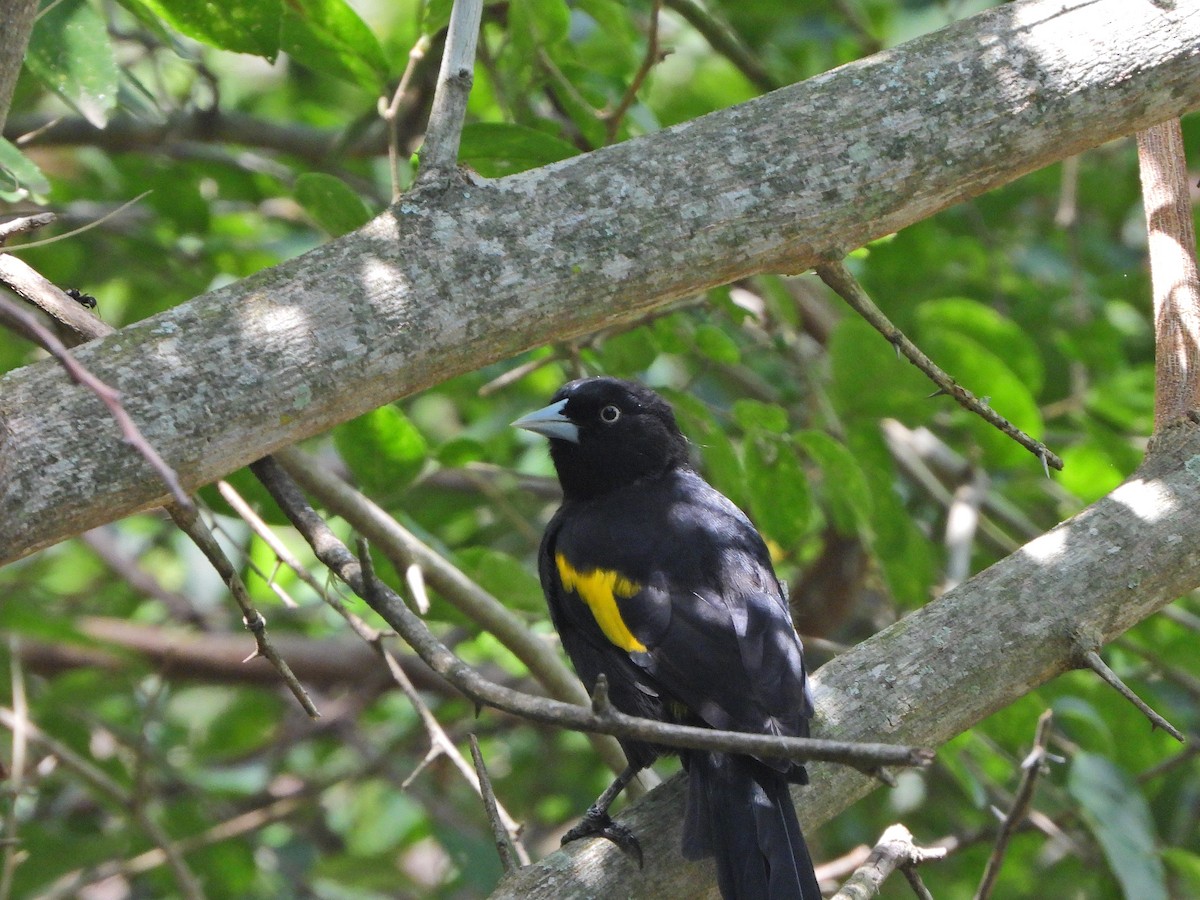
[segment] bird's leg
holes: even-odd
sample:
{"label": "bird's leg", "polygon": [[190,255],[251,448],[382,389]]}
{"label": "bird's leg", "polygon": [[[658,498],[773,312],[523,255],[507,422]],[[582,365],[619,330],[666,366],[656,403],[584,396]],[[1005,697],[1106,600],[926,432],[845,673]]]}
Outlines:
{"label": "bird's leg", "polygon": [[580,822],[566,833],[561,840],[562,846],[584,837],[603,837],[613,842],[625,853],[635,860],[641,869],[643,861],[640,845],[633,833],[628,827],[613,821],[608,813],[608,809],[616,798],[641,769],[633,766],[628,766],[587,810]]}

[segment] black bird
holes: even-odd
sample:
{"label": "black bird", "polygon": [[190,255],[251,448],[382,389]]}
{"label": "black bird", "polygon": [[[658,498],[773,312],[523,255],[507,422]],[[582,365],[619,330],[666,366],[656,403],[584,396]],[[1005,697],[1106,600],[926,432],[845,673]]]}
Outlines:
{"label": "black bird", "polygon": [[[612,704],[625,713],[668,722],[747,732],[806,737],[813,710],[799,640],[764,541],[746,516],[693,470],[671,407],[655,392],[637,383],[602,377],[573,381],[556,392],[550,405],[515,421],[514,425],[546,436],[565,499],[547,527],[539,553],[539,572],[552,619],[566,650],[589,693],[604,675]],[[808,783],[804,766],[784,760],[693,750],[679,750],[689,780],[682,849],[687,859],[715,856],[720,888],[725,900],[818,900],[821,896],[787,785]],[[636,839],[607,815],[608,806],[634,775],[670,749],[638,740],[621,740],[629,766],[563,841],[594,835],[608,837],[640,857]]]}

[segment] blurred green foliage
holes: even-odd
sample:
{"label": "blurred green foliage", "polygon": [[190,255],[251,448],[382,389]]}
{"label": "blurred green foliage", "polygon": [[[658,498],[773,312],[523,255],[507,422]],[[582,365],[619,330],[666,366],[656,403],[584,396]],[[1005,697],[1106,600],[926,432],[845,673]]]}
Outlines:
{"label": "blurred green foliage", "polygon": [[[309,447],[550,640],[532,558],[554,491],[544,442],[508,426],[571,376],[602,372],[644,379],[668,394],[709,478],[755,516],[796,596],[827,553],[853,545],[863,551],[836,604],[812,619],[819,635],[851,643],[937,595],[943,579],[946,496],[982,467],[996,505],[984,509],[1003,539],[980,537],[972,551],[976,571],[1112,488],[1139,462],[1152,424],[1153,336],[1135,153],[1123,140],[955,207],[854,254],[852,268],[890,317],[963,384],[1062,455],[1068,468],[1046,480],[1037,461],[943,397],[812,277],[756,277],[621,331],[499,362],[341,426]],[[96,295],[103,318],[120,327],[284,260],[359,225],[391,199],[391,172],[376,108],[423,41],[399,126],[401,175],[419,145],[449,0],[234,0],[221,4],[173,0],[63,0],[39,18],[0,153],[0,196],[14,212],[48,205],[69,229],[150,190],[136,207],[81,235],[22,255],[51,280]],[[484,897],[500,874],[481,805],[444,756],[425,763],[428,741],[413,709],[376,669],[349,672],[313,688],[326,717],[310,723],[280,689],[242,683],[237,662],[204,675],[98,639],[84,617],[129,621],[168,636],[181,628],[226,638],[241,658],[253,647],[221,585],[183,538],[152,514],[108,526],[96,540],[68,542],[0,571],[0,654],[27,692],[31,720],[110,777],[180,842],[210,897]],[[620,121],[609,122],[644,60],[649,2],[514,0],[487,3],[462,159],[485,177],[500,177],[682,122],[933,30],[990,4],[925,0],[665,2],[654,68]],[[950,742],[928,774],[905,773],[897,790],[875,792],[809,839],[819,860],[839,856],[901,819],[925,843],[952,836],[961,849],[922,873],[936,897],[970,897],[990,851],[995,807],[1006,808],[1042,709],[1056,710],[1055,754],[1035,803],[1044,818],[1015,836],[996,896],[1126,898],[1200,895],[1200,790],[1194,760],[1157,770],[1177,749],[1092,675],[1062,677]],[[122,805],[94,791],[73,767],[34,751],[18,797],[5,796],[20,842],[11,896],[33,896],[70,877],[109,878],[110,896],[173,897],[179,890],[167,867],[136,862],[154,846]],[[608,781],[586,739],[484,713],[446,692],[426,691],[427,703],[461,749],[478,733],[498,792],[539,857]],[[1105,656],[1133,687],[1186,732],[1200,726],[1193,597],[1137,628]],[[204,493],[273,633],[308,641],[318,657],[346,627],[209,489]],[[497,678],[532,686],[513,656],[434,593],[430,621],[468,660]],[[930,466],[940,493],[902,464],[880,430],[883,418],[931,432],[961,467]],[[61,116],[108,127],[69,141],[21,134]],[[0,369],[26,365],[39,352],[0,334]],[[108,648],[109,665],[48,664],[49,652],[80,654]],[[280,519],[245,472],[229,479],[274,523]],[[749,66],[709,43],[704,23],[728,33]],[[135,587],[120,565],[136,563],[160,588]],[[279,529],[286,543],[325,581],[296,535]],[[1200,120],[1184,121],[1192,158],[1200,151]],[[883,896],[907,896],[897,879]]]}

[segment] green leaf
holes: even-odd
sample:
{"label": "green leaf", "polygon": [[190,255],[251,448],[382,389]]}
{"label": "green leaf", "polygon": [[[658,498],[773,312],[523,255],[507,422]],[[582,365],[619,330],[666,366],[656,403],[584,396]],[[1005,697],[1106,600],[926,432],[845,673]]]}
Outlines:
{"label": "green leaf", "polygon": [[865,475],[857,460],[846,446],[823,432],[809,430],[798,433],[795,437],[798,444],[821,469],[823,477],[823,493],[833,524],[841,534],[853,535],[869,524],[874,508],[871,491]]}
{"label": "green leaf", "polygon": [[1177,895],[1195,897],[1200,896],[1200,854],[1181,848],[1168,848],[1163,851],[1162,855],[1176,882],[1176,886],[1183,889]]}
{"label": "green leaf", "polygon": [[788,431],[789,421],[787,412],[782,406],[764,403],[753,399],[739,399],[732,405],[732,413],[734,420],[743,431],[749,433],[760,430],[775,434],[782,434]]}
{"label": "green leaf", "polygon": [[1031,337],[1014,322],[990,307],[968,298],[949,298],[923,302],[918,309],[917,319],[923,332],[936,329],[949,330],[972,338],[1002,360],[1024,383],[1031,394],[1038,395],[1044,382],[1044,369],[1039,351]]}
{"label": "green leaf", "polygon": [[659,351],[652,329],[641,327],[606,338],[600,350],[605,372],[615,375],[631,377],[645,371],[653,363]]}
{"label": "green leaf", "polygon": [[41,197],[49,192],[50,186],[47,180],[36,164],[27,157],[14,145],[5,139],[0,137],[0,198],[12,202],[30,197]]}
{"label": "green leaf", "polygon": [[743,466],[728,434],[701,400],[689,393],[663,389],[662,392],[674,408],[683,430],[699,450],[700,457],[699,464],[707,479],[742,509],[748,509],[750,505]]}
{"label": "green leaf", "polygon": [[1062,449],[1060,455],[1064,464],[1063,470],[1056,478],[1063,487],[1075,495],[1084,503],[1094,502],[1115,488],[1127,474],[1099,443],[1091,440]]}
{"label": "green leaf", "polygon": [[335,443],[340,453],[368,494],[380,501],[397,496],[423,468],[427,454],[427,445],[423,436],[398,407],[388,405],[340,425],[334,432]]}
{"label": "green leaf", "polygon": [[64,0],[51,6],[38,18],[31,34],[26,59],[26,66],[34,75],[97,128],[104,128],[117,101],[118,68],[104,19],[86,0]]}
{"label": "green leaf", "polygon": [[734,340],[723,330],[717,326],[710,323],[703,323],[697,326],[694,336],[697,348],[705,355],[717,362],[730,365],[737,364],[741,358],[740,350]]}
{"label": "green leaf", "polygon": [[541,131],[521,125],[500,123],[469,123],[463,128],[459,157],[461,162],[488,178],[501,177],[552,163],[577,155],[579,151],[574,145]]}
{"label": "green leaf", "polygon": [[1164,869],[1157,851],[1157,841],[1151,813],[1138,785],[1109,759],[1093,753],[1081,752],[1073,759],[1068,777],[1068,792],[1079,802],[1082,819],[1098,840],[1112,873],[1120,883],[1126,900],[1167,900]]}
{"label": "green leaf", "polygon": [[428,0],[424,7],[421,23],[421,34],[427,37],[431,37],[447,27],[453,6],[453,0]]}
{"label": "green leaf", "polygon": [[304,66],[362,86],[371,92],[378,93],[384,89],[388,72],[387,62],[380,44],[371,30],[344,0],[289,0],[283,7],[281,48]]}
{"label": "green leaf", "polygon": [[744,450],[744,463],[749,491],[752,515],[759,529],[767,536],[786,548],[795,547],[807,533],[812,514],[812,503],[807,479],[791,446],[779,440],[749,440]]}
{"label": "green leaf", "polygon": [[462,467],[472,462],[487,460],[487,450],[481,442],[468,436],[458,436],[447,441],[437,448],[436,457],[441,465],[450,468]]}
{"label": "green leaf", "polygon": [[456,553],[456,561],[465,574],[508,607],[544,612],[544,602],[539,580],[533,570],[507,554],[484,547],[470,547]]}
{"label": "green leaf", "polygon": [[380,779],[371,779],[357,783],[345,782],[334,785],[323,794],[322,801],[329,828],[344,839],[347,852],[356,857],[371,857],[396,849],[410,834],[428,827],[420,806],[407,794],[397,791],[390,782]]}
{"label": "green leaf", "polygon": [[229,51],[252,54],[274,61],[280,49],[283,4],[278,0],[238,0],[232,3],[219,3],[212,0],[122,0],[128,5],[140,4],[184,35],[205,44]]}
{"label": "green leaf", "polygon": [[337,237],[354,230],[367,222],[371,215],[361,198],[343,182],[334,176],[323,173],[305,173],[295,180],[295,196],[297,201],[320,227],[332,236]]}
{"label": "green leaf", "polygon": [[910,427],[932,418],[934,406],[924,398],[934,389],[921,373],[906,360],[898,356],[892,346],[868,324],[857,317],[847,317],[833,330],[828,347],[831,367],[830,398],[840,416],[851,421],[889,416],[903,419]]}
{"label": "green leaf", "polygon": [[528,60],[533,58],[531,51],[539,47],[550,47],[567,38],[570,22],[570,12],[564,0],[514,0],[509,5],[509,32],[516,46],[524,53],[529,53]]}

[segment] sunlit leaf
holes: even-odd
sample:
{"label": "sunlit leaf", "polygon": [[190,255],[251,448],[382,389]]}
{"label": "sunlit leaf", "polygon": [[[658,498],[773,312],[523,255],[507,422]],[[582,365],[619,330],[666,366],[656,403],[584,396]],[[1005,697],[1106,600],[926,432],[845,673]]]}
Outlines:
{"label": "sunlit leaf", "polygon": [[322,173],[305,173],[296,180],[295,189],[296,199],[322,229],[334,237],[343,235],[365,224],[372,216],[360,197],[341,180],[333,176]]}
{"label": "sunlit leaf", "polygon": [[578,154],[576,147],[550,134],[521,125],[504,123],[468,123],[463,129],[459,158],[461,163],[474,169],[486,177],[500,177],[562,160]]}
{"label": "sunlit leaf", "polygon": [[206,44],[230,51],[253,54],[274,60],[280,48],[281,34],[282,0],[238,0],[234,3],[221,3],[214,0],[122,0],[128,4],[140,4],[186,36]]}
{"label": "sunlit leaf", "polygon": [[378,500],[396,496],[422,469],[426,461],[428,448],[425,439],[399,408],[388,405],[342,424],[334,432],[334,439],[340,453],[365,491]]}
{"label": "sunlit leaf", "polygon": [[84,0],[63,0],[50,6],[38,17],[31,35],[25,62],[28,69],[97,128],[103,128],[117,103],[118,89],[118,67],[105,21],[92,5]]}
{"label": "sunlit leaf", "polygon": [[382,92],[388,72],[383,50],[371,30],[344,0],[289,0],[283,6],[281,49],[305,66],[360,85],[373,93]]}
{"label": "sunlit leaf", "polygon": [[807,478],[796,457],[794,448],[782,441],[751,440],[746,443],[743,460],[750,497],[752,517],[765,536],[788,548],[794,547],[808,531],[812,514],[812,503]]}

